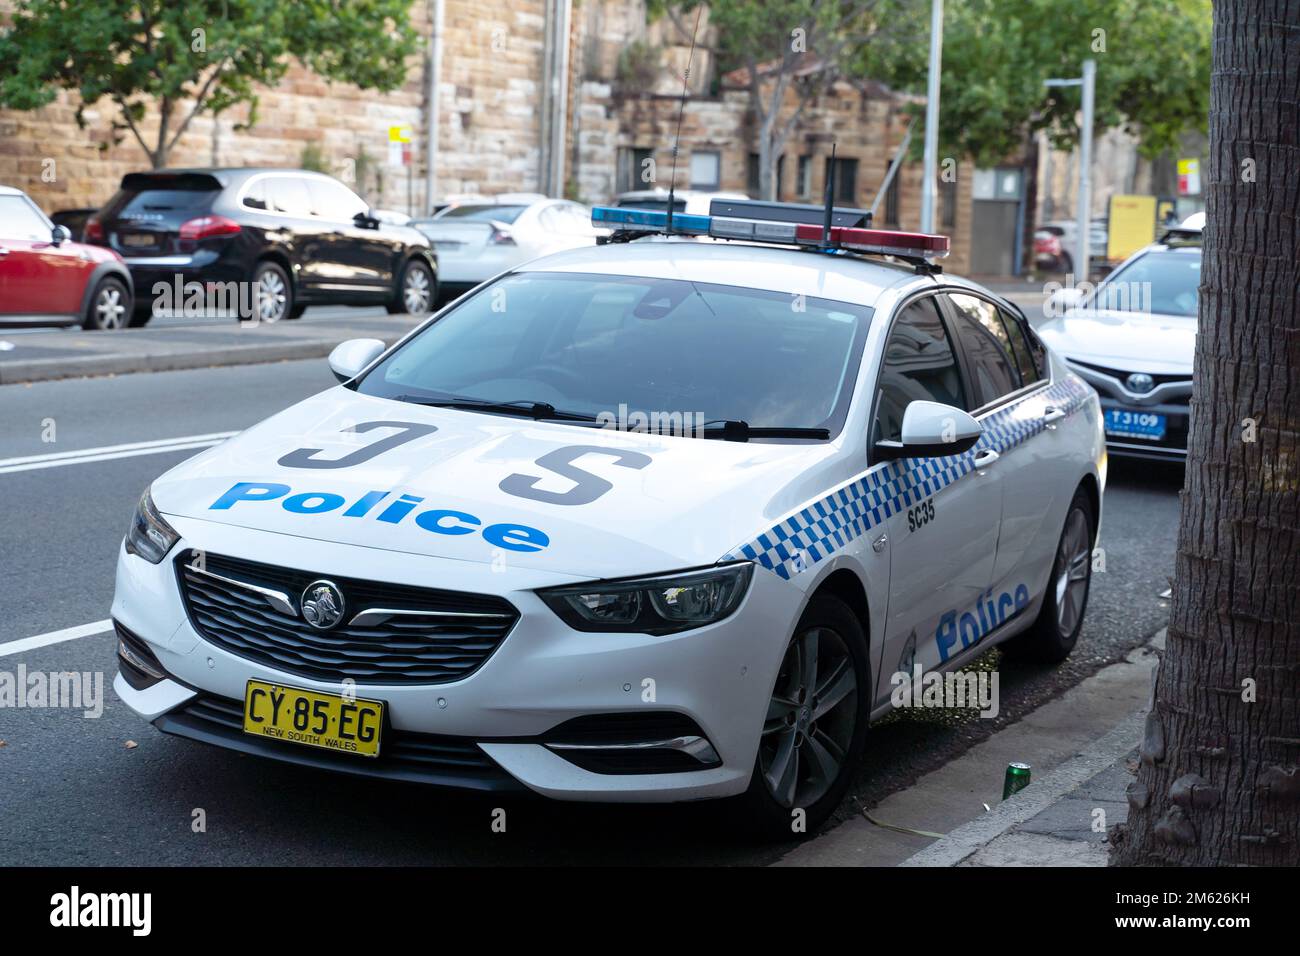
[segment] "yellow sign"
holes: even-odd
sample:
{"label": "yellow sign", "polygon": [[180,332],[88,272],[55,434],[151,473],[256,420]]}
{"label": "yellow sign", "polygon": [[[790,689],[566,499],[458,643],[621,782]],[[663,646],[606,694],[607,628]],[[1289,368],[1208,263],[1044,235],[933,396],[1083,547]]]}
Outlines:
{"label": "yellow sign", "polygon": [[412,131],[410,126],[390,126],[388,129],[388,139],[390,143],[410,143],[412,140]]}
{"label": "yellow sign", "polygon": [[1156,221],[1156,197],[1143,195],[1116,195],[1111,197],[1108,230],[1107,259],[1111,261],[1120,261],[1153,241]]}

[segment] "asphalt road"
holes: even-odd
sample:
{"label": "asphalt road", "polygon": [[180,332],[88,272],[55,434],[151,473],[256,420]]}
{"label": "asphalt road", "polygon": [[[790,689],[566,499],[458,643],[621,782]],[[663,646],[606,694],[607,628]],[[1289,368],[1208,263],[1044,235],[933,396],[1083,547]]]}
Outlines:
{"label": "asphalt road", "polygon": [[[113,695],[114,640],[105,633],[12,654],[3,644],[107,618],[118,545],[137,498],[153,478],[194,451],[159,452],[22,471],[4,469],[15,458],[235,431],[334,383],[323,360],[12,385],[0,390],[0,671],[102,671],[105,701],[98,719],[61,709],[0,709],[0,864],[394,864],[523,863],[708,864],[762,863],[776,859],[789,847],[754,845],[728,829],[725,806],[604,806],[456,795],[414,786],[360,781],[237,755],[161,734],[132,715]],[[1096,576],[1081,644],[1063,667],[1003,669],[999,718],[976,720],[912,711],[873,730],[869,754],[852,791],[868,806],[1134,648],[1167,620],[1167,602],[1160,598],[1172,569],[1181,471],[1113,463],[1103,525],[1106,572]],[[506,832],[492,831],[492,811],[506,809]],[[192,830],[195,809],[204,810],[206,833]],[[52,422],[56,442],[43,441]],[[847,801],[838,818],[855,812]]]}

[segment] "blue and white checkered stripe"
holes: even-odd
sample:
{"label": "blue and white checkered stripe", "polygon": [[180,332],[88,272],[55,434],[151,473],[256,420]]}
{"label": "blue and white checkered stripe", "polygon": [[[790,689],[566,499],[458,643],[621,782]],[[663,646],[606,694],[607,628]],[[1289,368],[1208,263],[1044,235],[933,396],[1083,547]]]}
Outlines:
{"label": "blue and white checkered stripe", "polygon": [[1071,415],[1087,401],[1093,390],[1080,380],[1065,378],[981,419],[984,432],[976,446],[962,455],[934,458],[897,460],[867,472],[788,517],[750,541],[731,551],[723,560],[749,559],[786,580],[819,562],[886,521],[893,514],[917,504],[973,470],[976,454],[989,448],[1004,453],[1044,429],[1040,398]]}

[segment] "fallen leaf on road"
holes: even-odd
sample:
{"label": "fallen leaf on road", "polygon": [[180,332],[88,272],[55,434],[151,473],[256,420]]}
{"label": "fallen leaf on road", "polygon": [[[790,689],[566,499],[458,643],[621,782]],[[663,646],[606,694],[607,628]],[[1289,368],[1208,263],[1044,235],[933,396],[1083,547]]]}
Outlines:
{"label": "fallen leaf on road", "polygon": [[138,745],[135,741],[131,740],[127,740],[125,743],[125,749],[134,749],[138,747]]}

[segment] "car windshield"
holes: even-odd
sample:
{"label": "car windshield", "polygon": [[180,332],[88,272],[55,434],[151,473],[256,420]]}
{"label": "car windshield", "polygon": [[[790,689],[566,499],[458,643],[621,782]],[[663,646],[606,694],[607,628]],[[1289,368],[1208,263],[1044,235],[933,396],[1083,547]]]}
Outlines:
{"label": "car windshield", "polygon": [[440,214],[436,219],[481,222],[496,221],[509,224],[515,222],[527,207],[523,205],[462,205],[449,208]]}
{"label": "car windshield", "polygon": [[1134,259],[1111,275],[1096,291],[1089,305],[1095,309],[1187,316],[1197,316],[1201,260],[1201,249],[1183,249],[1175,251],[1151,252]]}
{"label": "car windshield", "polygon": [[668,279],[585,274],[511,273],[462,301],[376,367],[355,386],[363,394],[425,402],[467,399],[500,403],[544,403],[563,413],[615,425],[678,434],[675,423],[744,422],[754,428],[823,428],[833,436],[843,422],[873,309],[865,306],[787,293]]}

